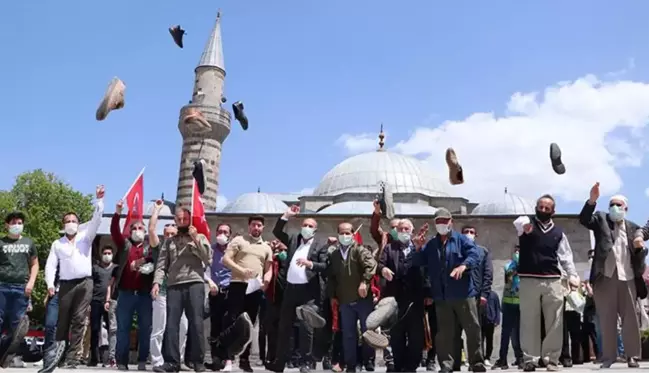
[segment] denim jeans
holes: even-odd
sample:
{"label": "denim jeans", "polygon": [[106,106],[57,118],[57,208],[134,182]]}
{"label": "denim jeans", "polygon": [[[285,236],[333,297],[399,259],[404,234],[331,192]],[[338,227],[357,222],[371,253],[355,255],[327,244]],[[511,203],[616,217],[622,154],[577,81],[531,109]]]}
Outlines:
{"label": "denim jeans", "polygon": [[13,331],[17,329],[18,325],[28,306],[29,298],[25,296],[25,285],[9,284],[0,284],[0,325],[2,329],[7,331],[7,336],[10,337],[13,335]]}
{"label": "denim jeans", "polygon": [[[624,357],[624,348],[621,333],[618,329],[617,336],[617,353],[618,357]],[[602,343],[601,336],[599,319],[596,315],[595,319],[596,337],[599,350],[601,350]],[[596,353],[598,358],[602,357],[601,356],[601,353],[602,352],[598,351]]]}
{"label": "denim jeans", "polygon": [[57,291],[53,297],[49,298],[46,306],[45,323],[45,335],[43,349],[46,350],[50,347],[55,340],[57,326],[59,306],[59,295]]}
{"label": "denim jeans", "polygon": [[503,303],[502,308],[502,321],[501,342],[499,354],[499,358],[501,361],[506,362],[507,358],[510,340],[516,359],[522,359],[523,355],[520,344],[520,323],[521,319],[520,314],[520,306],[517,304],[513,304]]}
{"label": "denim jeans", "polygon": [[117,337],[116,356],[117,364],[122,365],[128,365],[129,361],[130,343],[130,334],[134,315],[137,311],[138,358],[138,363],[146,362],[150,351],[150,337],[152,329],[152,300],[149,292],[140,292],[120,290],[118,295],[116,311],[117,321]]}
{"label": "denim jeans", "polygon": [[[352,303],[344,304],[340,304],[340,310],[343,345],[343,352],[345,363],[348,368],[355,367],[357,363],[358,334],[357,327],[357,322],[360,323],[361,334],[367,330],[366,325],[366,320],[368,316],[374,308],[371,298],[365,298]],[[363,363],[367,362],[371,357],[372,351],[369,347],[363,343]]]}

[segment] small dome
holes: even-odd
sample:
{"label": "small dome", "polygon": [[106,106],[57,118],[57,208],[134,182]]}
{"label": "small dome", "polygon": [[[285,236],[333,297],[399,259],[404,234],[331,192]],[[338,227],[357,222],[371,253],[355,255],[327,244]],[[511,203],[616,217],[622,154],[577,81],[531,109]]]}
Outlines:
{"label": "small dome", "polygon": [[445,187],[445,183],[436,178],[432,170],[422,162],[415,158],[400,154],[381,150],[360,154],[346,159],[331,169],[323,178],[313,194],[315,196],[334,196],[344,193],[378,193],[380,182],[385,182],[390,186],[392,193],[418,193],[433,197],[449,197]]}
{"label": "small dome", "polygon": [[259,192],[242,194],[233,201],[229,203],[222,209],[221,213],[244,214],[282,214],[288,209],[287,205],[279,199],[268,194]]}
{"label": "small dome", "polygon": [[[347,201],[334,204],[319,211],[318,214],[325,215],[371,215],[374,209],[372,201]],[[429,215],[433,215],[437,209],[431,206],[427,205],[411,203],[394,203],[395,215],[402,216]]]}
{"label": "small dome", "polygon": [[[169,201],[163,201],[164,205],[160,213],[161,216],[168,216],[173,215],[173,211],[175,208],[175,204]],[[144,207],[144,215],[152,215],[155,207],[155,200],[154,200],[147,202]]]}
{"label": "small dome", "polygon": [[510,193],[508,193],[506,189],[502,201],[495,201],[479,204],[471,213],[471,215],[534,215],[536,202]]}

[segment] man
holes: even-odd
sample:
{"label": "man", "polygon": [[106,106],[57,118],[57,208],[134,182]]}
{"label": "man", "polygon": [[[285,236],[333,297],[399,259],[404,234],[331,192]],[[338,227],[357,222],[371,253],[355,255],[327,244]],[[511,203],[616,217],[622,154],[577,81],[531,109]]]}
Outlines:
{"label": "man", "polygon": [[599,183],[595,183],[590,192],[590,196],[580,214],[580,223],[593,232],[595,240],[594,257],[590,277],[596,309],[602,335],[602,368],[609,368],[616,360],[616,349],[617,319],[619,315],[622,319],[622,334],[624,348],[629,368],[637,368],[641,352],[639,323],[635,311],[636,300],[643,292],[645,297],[647,292],[642,276],[645,268],[646,251],[644,247],[643,230],[636,224],[626,219],[628,204],[626,197],[619,195],[612,196],[609,202],[609,213],[595,212],[596,204],[600,194]]}
{"label": "man", "polygon": [[[214,363],[215,368],[222,369],[223,363],[227,358],[244,352],[244,359],[248,358],[251,339],[252,320],[256,318],[261,298],[260,290],[265,290],[272,278],[272,271],[273,253],[271,247],[262,237],[265,220],[262,216],[253,216],[248,219],[248,234],[244,236],[238,236],[230,241],[222,259],[223,264],[232,271],[231,279],[228,292],[228,302],[227,319],[223,323],[224,329],[217,339],[214,346],[216,359]],[[242,368],[252,371],[251,367],[245,365],[245,359]]]}
{"label": "man", "polygon": [[[166,327],[167,315],[167,284],[166,277],[160,287],[159,295],[152,301],[152,326],[150,336],[151,363],[155,372],[163,372],[165,368],[164,364],[163,349],[163,338]],[[149,220],[148,229],[149,243],[152,248],[153,243],[157,243],[156,247],[160,246],[156,230],[160,212],[164,204],[162,200],[157,200],[154,206],[153,212]],[[180,356],[185,356],[185,351],[187,338],[188,322],[186,315],[183,313],[180,320],[179,331],[179,336]],[[164,225],[163,232],[163,237],[165,240],[177,235],[177,228],[174,222]],[[189,369],[185,365],[181,364],[181,370]],[[154,254],[159,255],[159,250],[155,250]],[[153,259],[157,263],[158,256]]]}
{"label": "man", "polygon": [[[299,206],[292,206],[279,218],[273,230],[274,236],[287,247],[287,286],[283,294],[278,331],[279,335],[288,335],[292,330],[292,326],[297,317],[301,322],[299,327],[300,331],[298,346],[300,350],[300,358],[299,367],[301,373],[307,373],[312,363],[313,329],[324,327],[326,322],[318,313],[320,298],[320,274],[327,269],[327,240],[315,237],[318,225],[315,219],[309,218],[304,219],[301,225],[300,233],[292,234],[284,232],[288,220],[296,216],[300,211]],[[276,346],[275,362],[268,364],[267,369],[277,372],[283,372],[288,352],[288,344],[282,342]]]}
{"label": "man", "polygon": [[36,247],[32,239],[22,235],[24,229],[25,215],[21,212],[12,212],[5,217],[5,227],[8,234],[0,239],[0,325],[6,326],[7,334],[2,337],[0,344],[0,364],[5,365],[5,360],[17,350],[24,337],[21,333],[26,333],[27,329],[22,331],[17,330],[21,320],[26,312],[39,269],[39,265]]}
{"label": "man", "polygon": [[129,237],[125,239],[120,226],[120,221],[124,203],[121,199],[116,205],[116,209],[111,220],[110,233],[116,248],[116,262],[118,267],[115,285],[112,290],[118,292],[116,309],[117,323],[117,335],[116,358],[119,370],[127,370],[129,361],[131,332],[134,315],[137,311],[138,361],[138,370],[144,370],[150,350],[150,339],[152,319],[152,309],[151,288],[153,279],[154,259],[154,250],[149,244],[145,242],[146,230],[142,221],[133,221],[129,228]]}
{"label": "man", "polygon": [[161,245],[156,235],[149,235],[151,247],[156,249],[160,246],[151,295],[154,300],[159,296],[161,286],[166,278],[167,292],[166,296],[168,304],[166,325],[164,339],[164,361],[163,370],[167,372],[178,372],[181,364],[180,337],[180,323],[184,312],[188,320],[189,338],[193,339],[190,344],[192,363],[196,372],[205,372],[204,359],[204,333],[203,322],[205,291],[205,267],[209,268],[211,257],[211,249],[208,239],[202,234],[198,233],[196,227],[190,225],[192,220],[191,213],[186,207],[178,206],[175,212],[175,223],[177,227],[177,235],[167,238]]}
{"label": "man", "polygon": [[69,345],[64,365],[74,369],[78,364],[77,357],[80,351],[83,335],[83,326],[92,296],[93,285],[92,278],[92,243],[100,226],[104,208],[103,198],[105,193],[104,187],[100,185],[96,189],[96,204],[91,220],[85,224],[79,227],[79,216],[73,212],[66,213],[63,217],[62,221],[65,233],[63,237],[53,242],[45,267],[45,276],[49,297],[53,297],[56,293],[55,277],[58,269],[59,279],[59,310],[56,334],[56,346],[44,361],[42,372],[51,372],[57,365],[62,357],[65,346],[65,342],[69,340]]}
{"label": "man", "polygon": [[424,344],[424,331],[423,326],[424,304],[433,303],[429,296],[430,290],[427,286],[426,277],[421,268],[412,262],[415,251],[412,241],[413,225],[411,221],[407,219],[399,220],[397,239],[393,241],[383,249],[377,268],[381,275],[387,282],[383,290],[384,297],[393,297],[397,300],[399,321],[390,328],[390,339],[394,357],[394,367],[397,372],[414,372],[419,365]]}
{"label": "man", "polygon": [[[353,235],[353,225],[346,222],[338,225],[338,242],[337,247],[330,257],[330,266],[328,274],[328,292],[334,309],[340,307],[340,311],[344,357],[347,372],[356,372],[358,338],[357,323],[360,323],[361,333],[366,331],[366,320],[373,308],[373,298],[370,289],[370,282],[376,271],[377,263],[371,252],[361,245],[356,244]],[[364,363],[369,360],[371,353],[368,347],[364,345],[363,352]]]}
{"label": "man", "polygon": [[514,351],[515,363],[521,369],[523,362],[523,353],[520,346],[520,322],[521,318],[519,304],[519,289],[520,279],[517,273],[519,254],[519,245],[516,245],[510,261],[505,265],[504,272],[504,281],[505,285],[503,290],[501,342],[498,359],[493,366],[493,369],[508,369],[509,365],[507,359],[510,340]]}
{"label": "man", "polygon": [[456,324],[459,323],[467,336],[468,359],[473,372],[486,372],[480,347],[481,340],[477,306],[475,299],[480,294],[480,289],[476,287],[471,277],[471,272],[478,268],[480,257],[478,250],[474,243],[465,236],[452,229],[453,223],[451,212],[444,208],[439,208],[434,215],[434,219],[437,235],[426,242],[427,229],[422,230],[413,241],[417,252],[416,258],[419,264],[427,267],[432,291],[432,296],[435,302],[438,330],[435,340],[441,367],[440,372],[445,373],[452,372],[454,363],[453,346],[449,341],[455,341],[456,335]]}
{"label": "man", "polygon": [[112,277],[115,266],[112,262],[113,256],[113,251],[111,246],[103,246],[101,253],[101,260],[97,263],[93,265],[92,273],[93,281],[93,293],[90,308],[90,357],[88,366],[97,366],[99,361],[99,342],[102,326],[102,320],[106,323],[108,330],[111,327],[108,313],[105,306],[106,302],[108,287]]}
{"label": "man", "polygon": [[[578,277],[573,260],[572,252],[567,238],[561,228],[555,225],[552,219],[556,204],[554,198],[549,195],[543,195],[537,200],[535,217],[520,216],[514,223],[519,237],[519,253],[518,274],[520,278],[520,314],[526,318],[521,321],[521,345],[524,355],[524,371],[534,371],[541,358],[548,371],[556,371],[561,353],[563,338],[563,315],[564,289],[561,279],[563,269],[568,277]],[[545,336],[541,337],[541,320],[543,316]]]}
{"label": "man", "polygon": [[[224,330],[223,324],[228,306],[228,291],[232,275],[231,270],[221,263],[232,234],[230,225],[223,223],[216,226],[216,242],[213,246],[213,253],[210,276],[212,281],[217,288],[215,292],[209,296],[210,312],[210,323],[211,327],[210,334],[212,361],[217,360],[216,349],[212,344]],[[228,371],[232,370],[232,360],[235,356],[227,356],[223,371]]]}

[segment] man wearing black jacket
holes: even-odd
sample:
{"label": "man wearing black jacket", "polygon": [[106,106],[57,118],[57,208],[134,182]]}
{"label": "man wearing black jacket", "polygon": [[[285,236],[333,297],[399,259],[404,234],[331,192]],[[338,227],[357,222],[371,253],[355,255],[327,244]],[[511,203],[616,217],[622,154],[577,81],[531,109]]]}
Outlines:
{"label": "man wearing black jacket", "polygon": [[415,248],[412,242],[413,224],[409,219],[402,219],[398,225],[397,240],[393,241],[383,249],[378,264],[377,270],[387,282],[383,290],[383,297],[394,297],[397,302],[400,321],[390,329],[390,341],[394,356],[394,367],[397,372],[406,371],[415,371],[420,363],[421,353],[424,346],[424,330],[423,326],[424,308],[425,303],[429,304],[432,300],[428,298],[430,292],[426,277],[421,268],[413,263],[413,256],[415,252]]}
{"label": "man wearing black jacket", "polygon": [[265,359],[262,363],[266,363],[275,361],[279,335],[279,324],[281,312],[281,308],[284,292],[286,287],[287,247],[278,240],[273,240],[270,245],[273,250],[273,277],[266,290],[266,297],[267,307],[265,318],[263,321],[267,336],[268,341]]}
{"label": "man wearing black jacket", "polygon": [[[317,222],[309,217],[302,222],[300,233],[296,234],[285,233],[285,227],[289,219],[299,214],[299,206],[292,206],[277,222],[273,230],[275,237],[287,247],[287,272],[286,276],[287,284],[283,296],[281,307],[278,335],[290,335],[295,317],[302,321],[300,325],[300,340],[298,344],[301,351],[300,373],[308,372],[312,363],[313,329],[324,327],[326,322],[318,313],[318,304],[321,298],[321,288],[320,279],[327,267],[327,247],[326,240],[315,237]],[[285,366],[289,343],[280,343],[277,347],[275,361],[266,365],[267,370],[277,372],[282,372]]]}

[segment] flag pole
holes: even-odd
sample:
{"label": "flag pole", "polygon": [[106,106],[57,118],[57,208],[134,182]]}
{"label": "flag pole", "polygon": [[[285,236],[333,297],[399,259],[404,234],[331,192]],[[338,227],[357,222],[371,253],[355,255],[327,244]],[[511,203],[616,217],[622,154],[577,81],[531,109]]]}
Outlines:
{"label": "flag pole", "polygon": [[144,172],[146,167],[143,167],[143,168],[137,176],[132,184],[127,191],[122,199],[123,200],[125,200],[128,195],[133,187],[134,187],[137,182],[137,181]]}
{"label": "flag pole", "polygon": [[356,235],[359,231],[363,225],[363,224],[362,222],[356,230],[355,229],[354,235]]}

